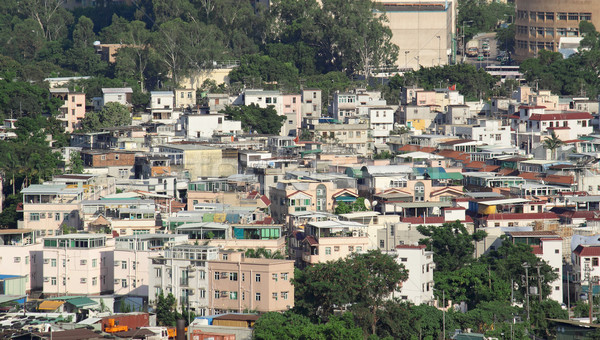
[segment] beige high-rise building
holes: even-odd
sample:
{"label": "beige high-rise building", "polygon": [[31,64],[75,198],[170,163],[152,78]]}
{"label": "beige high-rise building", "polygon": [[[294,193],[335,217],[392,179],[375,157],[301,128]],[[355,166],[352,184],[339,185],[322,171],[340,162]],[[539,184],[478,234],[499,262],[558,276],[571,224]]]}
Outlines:
{"label": "beige high-rise building", "polygon": [[594,0],[516,0],[515,59],[520,60],[536,56],[539,50],[544,49],[557,52],[561,38],[569,38],[580,37],[579,26],[580,21],[590,21],[598,28],[600,24],[600,1]]}
{"label": "beige high-rise building", "polygon": [[456,42],[456,1],[450,0],[445,1],[439,0],[374,0],[382,4],[389,21],[388,25],[392,31],[392,42],[400,48],[396,65],[402,69],[418,69],[419,65],[425,67],[451,64],[455,58]]}

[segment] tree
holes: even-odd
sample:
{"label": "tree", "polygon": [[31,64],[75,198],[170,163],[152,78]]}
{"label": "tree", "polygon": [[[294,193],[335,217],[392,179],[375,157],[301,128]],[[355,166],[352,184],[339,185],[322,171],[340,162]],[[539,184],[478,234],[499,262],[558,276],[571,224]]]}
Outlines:
{"label": "tree", "polygon": [[174,296],[170,293],[165,297],[162,292],[157,296],[156,307],[156,315],[158,324],[162,326],[168,326],[172,327],[176,325],[176,320],[182,317],[180,315],[176,309],[176,300]]}
{"label": "tree", "polygon": [[97,112],[88,112],[81,122],[83,131],[98,131],[105,127],[125,126],[131,124],[131,115],[126,106],[116,102],[110,102],[105,104],[101,111]]}
{"label": "tree", "polygon": [[427,246],[427,250],[434,251],[434,260],[436,264],[436,272],[451,272],[459,269],[473,261],[474,248],[474,242],[483,239],[487,234],[483,231],[477,231],[470,235],[466,228],[458,221],[448,223],[444,223],[441,227],[427,226],[422,225],[417,227],[418,232],[427,237],[418,242]]}
{"label": "tree", "polygon": [[258,247],[260,248],[251,248],[246,250],[245,253],[245,257],[248,258],[256,258],[277,259],[284,259],[283,255],[279,250],[274,252],[267,250],[263,247]]}
{"label": "tree", "polygon": [[552,159],[556,159],[556,151],[560,146],[564,145],[564,142],[558,138],[554,131],[551,131],[551,136],[548,138],[544,139],[543,144],[544,148],[550,150],[552,154]]}
{"label": "tree", "polygon": [[96,36],[94,32],[94,25],[93,21],[89,18],[85,16],[80,16],[78,20],[73,31],[73,38],[74,46],[79,48],[84,47],[92,47],[93,42],[96,40]]}
{"label": "tree", "polygon": [[69,172],[75,174],[82,174],[84,169],[83,161],[80,152],[78,152],[73,151],[70,155],[69,165],[70,169]]}
{"label": "tree", "polygon": [[362,329],[356,326],[351,313],[345,313],[339,317],[335,316],[330,319],[326,323],[318,324],[312,323],[308,317],[288,311],[284,313],[269,312],[261,315],[254,326],[253,339],[260,340],[283,340],[306,339],[351,339],[360,340],[364,339]]}
{"label": "tree", "polygon": [[403,266],[395,261],[394,257],[377,251],[370,251],[363,254],[353,254],[347,258],[332,262],[322,263],[296,271],[294,280],[295,290],[295,310],[301,314],[326,320],[332,315],[335,309],[351,308],[368,326],[369,333],[375,334],[375,326],[378,319],[377,314],[382,307],[385,298],[398,289],[401,282],[407,279],[408,275]]}
{"label": "tree", "polygon": [[37,24],[41,29],[45,38],[50,41],[59,39],[67,33],[67,26],[69,26],[73,20],[73,15],[63,7],[65,0],[25,0],[20,2],[23,11],[31,18],[35,20]]}
{"label": "tree", "polygon": [[285,116],[279,116],[272,105],[270,105],[266,108],[262,108],[253,103],[248,106],[228,106],[220,112],[226,115],[229,119],[241,121],[242,127],[244,130],[261,134],[273,134],[278,135],[285,120]]}

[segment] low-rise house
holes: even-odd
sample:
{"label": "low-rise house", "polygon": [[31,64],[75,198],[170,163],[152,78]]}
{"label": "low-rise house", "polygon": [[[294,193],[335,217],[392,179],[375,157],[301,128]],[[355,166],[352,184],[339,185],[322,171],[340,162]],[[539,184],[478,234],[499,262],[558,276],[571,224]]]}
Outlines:
{"label": "low-rise house", "polygon": [[80,153],[85,167],[94,168],[105,168],[107,172],[107,175],[117,178],[124,179],[128,179],[134,176],[135,153],[124,151],[100,150],[84,150]]}
{"label": "low-rise house", "polygon": [[112,102],[116,102],[125,106],[131,109],[132,107],[132,100],[133,90],[130,88],[102,88],[102,92],[103,96],[101,100],[97,109],[101,109],[106,103]]}
{"label": "low-rise house", "polygon": [[111,232],[121,236],[154,233],[162,227],[156,223],[158,214],[154,200],[129,198],[131,199],[111,199],[89,200],[81,202],[81,210],[84,230],[92,232],[108,233]]}
{"label": "low-rise house", "polygon": [[241,133],[242,129],[240,121],[227,120],[224,114],[203,114],[197,115],[187,114],[180,117],[181,122],[184,135],[187,139],[208,138],[212,137],[215,134],[223,134],[225,133],[233,135]]}
{"label": "low-rise house", "polygon": [[229,176],[237,173],[237,151],[234,158],[229,157],[225,150],[196,143],[171,143],[158,146],[159,151],[158,155],[164,156],[169,158],[172,169],[183,173],[188,172],[189,178],[194,179],[198,177],[216,177]]}
{"label": "low-rise house", "polygon": [[19,228],[32,229],[40,236],[53,235],[57,234],[60,229],[65,226],[76,229],[80,228],[81,223],[79,211],[79,204],[84,198],[84,188],[81,186],[70,186],[66,184],[34,184],[22,190],[23,198],[22,213],[23,211],[23,220],[19,222]]}
{"label": "low-rise house", "polygon": [[174,93],[170,91],[150,91],[150,103],[149,110],[154,121],[162,121],[166,122],[175,120],[179,117],[174,114]]}
{"label": "low-rise house", "polygon": [[107,239],[105,235],[97,234],[70,234],[44,238],[43,259],[43,292],[45,296],[72,295],[98,295],[113,291],[113,262],[114,246],[107,245]]}
{"label": "low-rise house", "polygon": [[0,276],[8,275],[12,275],[25,278],[24,293],[28,294],[35,290],[41,290],[43,281],[42,273],[42,265],[43,261],[42,254],[42,243],[38,243],[34,231],[26,229],[4,229],[0,231]]}
{"label": "low-rise house", "polygon": [[181,111],[190,111],[196,108],[196,89],[189,89],[184,88],[180,89],[174,89],[174,99],[175,101],[174,108]]}

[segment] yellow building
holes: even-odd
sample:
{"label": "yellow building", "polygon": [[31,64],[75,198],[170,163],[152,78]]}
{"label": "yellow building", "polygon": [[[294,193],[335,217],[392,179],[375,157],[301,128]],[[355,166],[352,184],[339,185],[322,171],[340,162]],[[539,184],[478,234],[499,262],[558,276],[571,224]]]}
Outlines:
{"label": "yellow building", "polygon": [[194,179],[201,177],[226,177],[237,173],[237,151],[235,155],[228,150],[224,150],[195,143],[171,143],[159,147],[160,152],[169,158],[174,169],[178,169],[189,174],[189,178]]}

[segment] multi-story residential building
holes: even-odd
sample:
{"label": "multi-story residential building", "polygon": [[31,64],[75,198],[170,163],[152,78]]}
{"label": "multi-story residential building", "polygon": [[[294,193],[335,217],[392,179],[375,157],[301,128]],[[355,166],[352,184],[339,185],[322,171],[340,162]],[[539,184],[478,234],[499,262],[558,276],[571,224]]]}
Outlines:
{"label": "multi-story residential building", "polygon": [[368,249],[369,245],[369,238],[367,234],[368,226],[357,222],[328,220],[330,221],[317,221],[307,223],[305,227],[305,237],[301,244],[301,249],[297,249],[296,252],[302,252],[302,260],[301,267],[311,264],[333,261],[344,258],[355,252],[360,252]]}
{"label": "multi-story residential building", "polygon": [[266,108],[272,105],[278,115],[284,115],[283,104],[283,96],[281,92],[277,91],[270,91],[259,89],[247,89],[242,93],[243,105],[247,106],[253,104],[254,104],[262,108]]}
{"label": "multi-story residential building", "polygon": [[174,97],[175,101],[174,108],[181,111],[188,111],[196,108],[196,89],[188,89],[185,88],[181,89],[174,89]]}
{"label": "multi-story residential building", "polygon": [[159,254],[166,247],[187,243],[187,235],[161,234],[140,234],[142,235],[123,236],[115,238],[114,263],[114,286],[113,290],[115,295],[130,295],[148,298],[149,293],[149,289],[151,262],[150,257]]}
{"label": "multi-story residential building", "polygon": [[325,145],[342,147],[364,156],[372,154],[373,141],[371,132],[368,124],[362,123],[339,124],[337,123],[319,123],[309,125],[309,130],[312,131],[314,138],[321,140]]}
{"label": "multi-story residential building", "polygon": [[302,89],[301,92],[302,99],[301,116],[301,123],[305,127],[304,118],[317,118],[321,117],[322,113],[322,93],[320,89]]}
{"label": "multi-story residential building", "polygon": [[333,181],[307,180],[279,180],[276,185],[270,188],[269,193],[269,197],[271,201],[271,213],[273,218],[280,223],[284,223],[289,213],[301,211],[314,211],[333,212],[338,201],[348,196],[357,197],[356,188],[349,185],[345,188],[340,186]]}
{"label": "multi-story residential building", "polygon": [[294,305],[294,288],[291,282],[294,275],[294,262],[289,260],[264,259],[260,258],[245,258],[243,252],[231,251],[221,251],[217,259],[208,261],[210,294],[209,301],[210,310],[214,314],[219,314],[227,312],[242,312],[246,310],[254,310],[260,313],[273,312],[281,312],[291,309]]}
{"label": "multi-story residential building", "polygon": [[135,174],[134,168],[135,160],[135,153],[128,151],[98,150],[84,150],[80,152],[85,167],[94,168],[98,169],[102,168],[106,169],[106,174],[112,177],[123,179],[133,178]]}
{"label": "multi-story residential building", "polygon": [[50,91],[52,97],[60,99],[64,101],[63,105],[59,108],[60,113],[56,118],[63,123],[62,124],[66,132],[72,132],[77,129],[81,128],[81,121],[85,116],[86,102],[85,93],[72,92],[67,88],[52,88]]}
{"label": "multi-story residential building", "polygon": [[373,107],[368,109],[369,123],[373,140],[376,145],[386,144],[389,138],[390,132],[392,132],[394,128],[394,109],[390,107]]}
{"label": "multi-story residential building", "polygon": [[500,120],[490,120],[480,119],[477,125],[455,126],[450,126],[446,129],[448,133],[458,137],[477,141],[489,145],[508,146],[512,145],[512,134],[510,126],[505,125],[504,126]]}
{"label": "multi-story residential building", "polygon": [[174,107],[174,93],[171,91],[150,91],[150,103],[149,110],[154,121],[160,121],[169,122],[178,118],[174,113],[173,109]]}
{"label": "multi-story residential building", "polygon": [[302,114],[302,99],[301,95],[297,94],[284,94],[282,100],[283,98],[283,114],[287,117],[283,124],[281,136],[295,135],[299,135],[298,132],[301,126]]}
{"label": "multi-story residential building", "polygon": [[107,245],[107,239],[105,235],[99,234],[70,234],[44,238],[43,259],[43,292],[45,296],[70,295],[98,295],[113,291],[113,260],[114,246]]}
{"label": "multi-story residential building", "polygon": [[575,140],[582,136],[587,136],[593,132],[593,127],[591,123],[592,115],[587,112],[563,111],[548,111],[542,106],[520,106],[518,114],[511,116],[511,126],[515,131],[515,144],[520,147],[530,151],[536,143],[541,143],[544,139],[549,138],[553,131],[562,141]]}
{"label": "multi-story residential building", "polygon": [[230,98],[228,94],[224,93],[223,94],[219,93],[211,93],[207,94],[209,114],[215,114],[226,108],[226,106],[230,105],[234,102]]}
{"label": "multi-story residential building", "polygon": [[80,203],[81,209],[83,229],[88,231],[105,233],[110,231],[115,232],[121,236],[154,233],[160,228],[156,221],[158,213],[156,205],[153,200],[141,199],[121,199],[113,200],[109,199],[95,200],[85,200]]}
{"label": "multi-story residential building", "polygon": [[558,51],[560,39],[566,37],[580,37],[579,26],[580,21],[589,21],[597,27],[600,27],[600,3],[590,0],[569,1],[565,0],[515,0],[516,11],[515,24],[516,35],[515,40],[515,57],[520,60],[536,56],[539,50]]}
{"label": "multi-story residential building", "polygon": [[387,253],[395,257],[396,261],[404,266],[408,271],[408,279],[402,283],[400,290],[392,294],[392,297],[411,302],[416,305],[425,304],[430,304],[434,301],[433,290],[434,282],[433,277],[433,273],[435,266],[433,259],[433,252],[425,250],[426,245],[397,245],[393,251]]}
{"label": "multi-story residential building", "polygon": [[106,103],[111,102],[116,102],[128,107],[132,109],[132,100],[133,90],[130,88],[102,88],[103,96],[99,103],[99,107],[95,109],[101,109]]}
{"label": "multi-story residential building", "polygon": [[397,112],[397,116],[396,121],[400,124],[404,125],[410,129],[413,129],[421,131],[425,131],[431,127],[435,122],[437,118],[439,113],[432,110],[430,106],[420,106],[412,104],[408,104],[406,105],[401,105]]}
{"label": "multi-story residential building", "polygon": [[211,314],[209,307],[209,294],[211,293],[209,281],[209,266],[208,261],[218,259],[218,247],[195,245],[175,245],[164,250],[163,254],[151,258],[149,284],[149,299],[151,303],[156,301],[157,297],[162,293],[166,295],[170,293],[176,298],[178,306],[182,305],[186,306],[198,316],[202,316]]}
{"label": "multi-story residential building", "polygon": [[66,226],[79,229],[81,224],[79,210],[79,204],[84,198],[84,188],[80,186],[72,186],[65,184],[34,184],[22,190],[23,198],[23,220],[19,222],[19,228],[30,229],[35,231],[37,235],[43,236],[48,235],[54,235],[59,231],[62,226]]}
{"label": "multi-story residential building", "polygon": [[0,275],[12,275],[25,277],[25,293],[29,294],[32,290],[40,290],[43,282],[42,271],[42,265],[43,261],[42,254],[42,243],[38,243],[34,231],[25,229],[2,229],[0,232]]}

